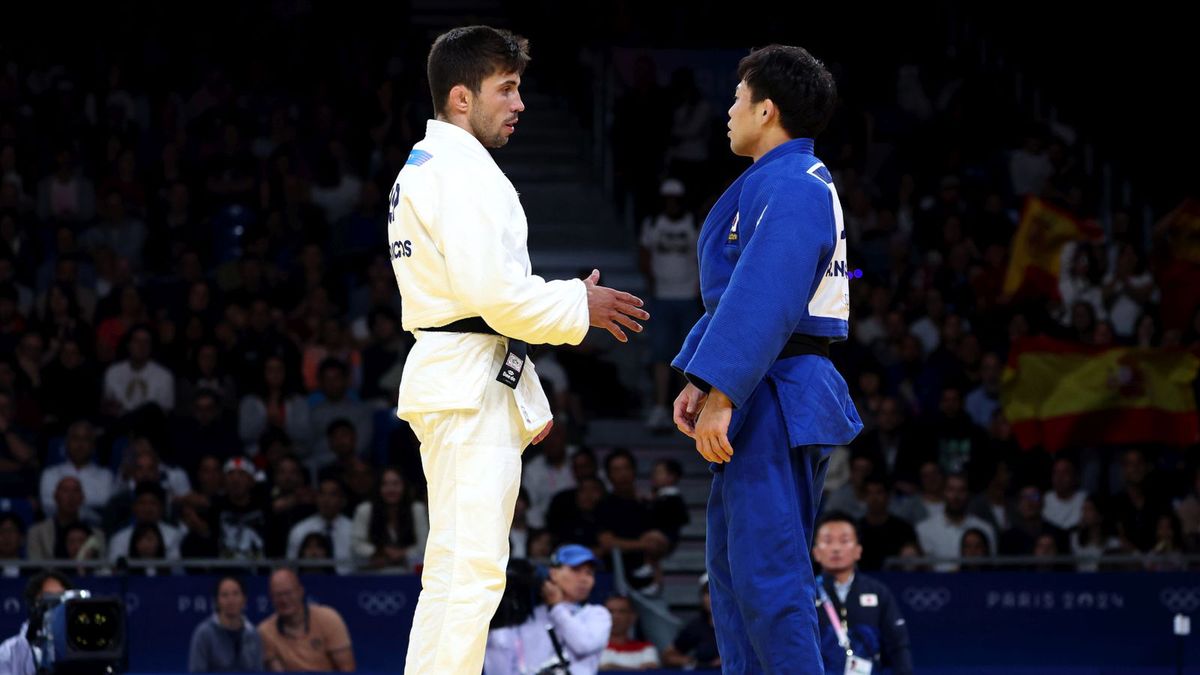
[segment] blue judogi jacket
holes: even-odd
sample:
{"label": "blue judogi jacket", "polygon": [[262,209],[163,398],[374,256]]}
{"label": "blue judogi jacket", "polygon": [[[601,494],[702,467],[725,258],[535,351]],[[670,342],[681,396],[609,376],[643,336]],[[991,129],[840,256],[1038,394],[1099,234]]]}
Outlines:
{"label": "blue judogi jacket", "polygon": [[792,333],[843,340],[848,336],[849,300],[845,234],[840,203],[829,171],[813,153],[813,140],[801,137],[784,143],[764,155],[731,184],[709,213],[700,233],[698,245],[701,291],[706,313],[694,326],[672,364],[701,389],[717,388],[731,399],[736,408],[728,434],[731,439],[740,425],[744,406],[756,388],[768,382],[775,387],[783,410],[791,448],[803,445],[839,445],[849,443],[863,427],[844,381],[828,358],[808,354],[778,361],[779,354]]}

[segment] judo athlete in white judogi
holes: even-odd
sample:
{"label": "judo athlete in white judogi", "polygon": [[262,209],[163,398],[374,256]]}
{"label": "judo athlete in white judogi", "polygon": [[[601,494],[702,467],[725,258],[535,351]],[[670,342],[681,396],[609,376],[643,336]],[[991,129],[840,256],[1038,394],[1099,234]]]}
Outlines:
{"label": "judo athlete in white judogi", "polygon": [[437,118],[428,122],[425,139],[416,144],[389,193],[389,249],[403,304],[403,324],[418,340],[406,360],[396,413],[410,423],[419,440],[428,487],[430,525],[419,599],[409,643],[405,672],[410,675],[478,674],[482,669],[488,625],[502,595],[509,552],[508,536],[520,482],[521,452],[544,437],[553,419],[549,404],[526,352],[527,344],[579,344],[591,325],[607,329],[620,341],[627,340],[622,328],[638,332],[648,316],[635,296],[597,285],[598,270],[585,280],[546,281],[532,274],[527,248],[527,221],[515,190],[487,151],[505,146],[524,108],[517,88],[528,60],[527,41],[506,31],[479,26],[451,30],[436,40],[429,55],[428,72]]}

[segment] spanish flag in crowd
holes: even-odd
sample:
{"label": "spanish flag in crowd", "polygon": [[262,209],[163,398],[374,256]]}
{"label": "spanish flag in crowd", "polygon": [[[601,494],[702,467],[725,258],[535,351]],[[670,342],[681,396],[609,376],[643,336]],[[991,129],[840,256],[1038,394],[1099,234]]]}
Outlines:
{"label": "spanish flag in crowd", "polygon": [[1010,299],[1020,294],[1055,297],[1059,295],[1058,286],[1063,246],[1071,241],[1100,238],[1103,232],[1093,222],[1085,222],[1068,212],[1034,196],[1030,196],[1026,200],[1020,221],[1011,246],[1009,263],[1004,283],[1003,296]]}
{"label": "spanish flag in crowd", "polygon": [[1188,198],[1156,224],[1156,257],[1155,274],[1161,294],[1160,315],[1164,329],[1188,329],[1193,314],[1200,305],[1200,200]]}
{"label": "spanish flag in crowd", "polygon": [[1068,447],[1107,444],[1154,443],[1181,446],[1200,442],[1200,428],[1193,386],[1200,364],[1200,360],[1190,351],[1120,347],[1103,348],[1065,342],[1042,336],[1017,341],[1010,354],[1001,394],[1001,403],[1018,442],[1026,449],[1040,446],[1052,452]]}

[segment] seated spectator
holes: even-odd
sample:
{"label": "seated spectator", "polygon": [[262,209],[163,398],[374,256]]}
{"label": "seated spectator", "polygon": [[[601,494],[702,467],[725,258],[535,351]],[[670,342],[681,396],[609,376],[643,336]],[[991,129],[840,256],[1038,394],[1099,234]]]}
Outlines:
{"label": "seated spectator", "polygon": [[196,506],[187,474],[179,468],[162,463],[157,452],[146,437],[137,437],[129,446],[121,469],[117,487],[105,508],[104,521],[105,529],[110,532],[120,527],[129,519],[136,486],[145,481],[161,486],[165,499],[164,508],[181,505],[187,500],[193,500],[192,506]]}
{"label": "seated spectator", "polygon": [[1043,535],[1049,535],[1055,539],[1058,550],[1066,547],[1065,533],[1045,520],[1042,515],[1042,500],[1040,490],[1034,485],[1025,485],[1020,491],[1017,499],[1016,516],[1008,529],[1001,534],[999,551],[1003,555],[1032,555],[1036,540]]}
{"label": "seated spectator", "polygon": [[861,569],[872,571],[882,569],[884,560],[890,557],[897,556],[904,545],[917,539],[914,529],[905,521],[889,512],[890,493],[886,479],[883,475],[876,473],[864,479],[866,512],[858,524],[858,535],[862,545],[863,551],[859,565]]}
{"label": "seated spectator", "polygon": [[[916,530],[920,546],[928,556],[938,558],[955,558],[959,555],[962,535],[967,529],[978,528],[987,535],[990,544],[994,544],[996,537],[990,526],[982,520],[967,513],[967,500],[969,495],[966,478],[959,473],[947,477],[945,484],[945,505],[944,512],[930,517],[917,525]],[[935,571],[953,571],[956,567],[953,562],[941,562],[934,565]]]}
{"label": "seated spectator", "polygon": [[1059,457],[1053,464],[1051,478],[1051,491],[1045,494],[1042,513],[1043,518],[1054,526],[1066,531],[1073,529],[1078,525],[1082,516],[1083,504],[1088,494],[1078,488],[1077,470],[1073,461],[1065,457]]}
{"label": "seated spectator", "polygon": [[554,425],[545,439],[536,447],[538,452],[522,469],[522,484],[529,497],[530,503],[527,517],[530,526],[537,528],[545,527],[547,511],[554,496],[561,491],[575,486],[575,479],[568,451],[567,438],[568,433],[565,415],[560,414],[555,416]]}
{"label": "seated spectator", "polygon": [[575,498],[566,504],[556,497],[547,518],[547,528],[556,541],[577,542],[585,546],[594,547],[598,546],[598,536],[600,532],[600,522],[598,518],[598,508],[606,493],[604,485],[598,477],[590,476],[579,481],[577,487],[559,494],[570,494]]}
{"label": "seated spectator", "polygon": [[268,522],[266,544],[267,556],[273,558],[283,557],[287,549],[287,535],[296,524],[315,513],[316,507],[316,492],[309,484],[309,480],[305,468],[294,455],[286,454],[275,464],[272,479],[273,484],[270,490],[270,507],[267,518]]}
{"label": "seated spectator", "polygon": [[12,394],[0,388],[0,498],[30,498],[36,495],[38,460],[37,450],[32,440],[32,435],[17,423],[16,414],[16,403]]}
{"label": "seated spectator", "polygon": [[828,497],[826,503],[822,505],[823,510],[845,514],[854,519],[860,519],[866,512],[865,495],[865,479],[875,471],[874,462],[870,456],[858,452],[852,454],[850,461],[850,474],[848,482],[832,492]]}
{"label": "seated spectator", "polygon": [[998,356],[993,353],[987,353],[982,358],[980,364],[980,384],[969,392],[965,398],[964,407],[972,422],[982,430],[989,430],[993,415],[1000,406],[999,396],[1003,366]]}
{"label": "seated spectator", "polygon": [[[156,523],[139,523],[133,527],[129,545],[129,552],[124,561],[162,562],[166,560],[167,552],[163,535]],[[156,576],[170,572],[165,568],[154,566],[130,566],[129,574],[148,576]]]}
{"label": "seated spectator", "polygon": [[351,640],[344,621],[334,608],[306,601],[304,590],[296,573],[289,569],[279,569],[270,576],[269,595],[275,612],[258,625],[258,633],[262,643],[265,668],[270,671],[309,672],[352,672],[356,669]]}
{"label": "seated spectator", "polygon": [[1154,489],[1145,456],[1141,450],[1135,448],[1125,452],[1121,457],[1122,490],[1112,498],[1109,510],[1119,536],[1137,550],[1144,552],[1149,551],[1156,542],[1156,526],[1160,515],[1169,511],[1165,496],[1161,491]]}
{"label": "seated spectator", "polygon": [[[219,344],[212,342],[205,342],[194,348],[192,362],[186,365],[187,374],[177,378],[176,402],[193,402],[198,392],[207,391],[212,393],[217,403],[217,418],[224,421],[227,414],[235,412],[237,403],[234,379],[223,366]],[[198,283],[193,288],[208,288],[206,284]],[[216,322],[209,320],[206,324]]]}
{"label": "seated spectator", "polygon": [[663,666],[673,668],[697,669],[702,668],[721,668],[721,659],[718,652],[708,582],[708,574],[703,574],[700,579],[701,614],[685,625],[673,642],[662,655]]}
{"label": "seated spectator", "polygon": [[945,476],[936,460],[928,459],[921,464],[919,470],[919,479],[920,489],[918,493],[897,501],[894,506],[894,512],[899,516],[914,526],[927,519],[934,516],[939,516],[944,512]]}
{"label": "seated spectator", "polygon": [[[308,534],[315,532],[325,534],[332,543],[334,558],[340,561],[348,561],[352,556],[352,522],[342,513],[345,503],[345,491],[341,483],[333,479],[325,479],[320,482],[316,499],[317,513],[297,523],[288,534],[287,551],[287,558],[293,560],[298,557],[301,545]],[[338,574],[346,574],[352,572],[353,568],[348,562],[340,562],[337,566]]]}
{"label": "seated spectator", "polygon": [[101,530],[82,523],[81,508],[84,498],[82,484],[79,478],[67,475],[60,479],[54,492],[53,501],[54,505],[53,514],[28,530],[27,552],[30,560],[58,559],[75,558],[68,551],[66,537],[73,525],[81,525],[89,537],[96,537],[96,549],[103,558],[104,546],[104,536]]}
{"label": "seated spectator", "polygon": [[1077,570],[1083,572],[1094,572],[1100,569],[1100,560],[1106,553],[1124,553],[1131,552],[1131,547],[1126,547],[1116,535],[1115,527],[1105,519],[1095,498],[1088,496],[1083,502],[1079,524],[1069,534],[1070,553],[1079,559],[1076,566]]}
{"label": "seated spectator", "polygon": [[673,459],[664,459],[655,463],[651,475],[651,483],[653,492],[650,507],[651,526],[663,533],[668,539],[671,545],[670,550],[674,550],[679,540],[681,530],[690,520],[690,515],[678,486],[682,476],[682,465]]}
{"label": "seated spectator", "polygon": [[136,525],[153,525],[160,531],[166,559],[176,560],[180,558],[180,546],[184,534],[177,528],[163,521],[165,509],[166,493],[158,483],[151,481],[139,482],[134,490],[131,510],[134,523],[121,529],[114,534],[110,542],[108,554],[110,562],[116,563],[120,558],[128,557],[134,552],[132,548],[132,536]]}
{"label": "seated spectator", "polygon": [[357,432],[353,424],[348,420],[340,418],[330,423],[324,433],[326,441],[326,447],[330,450],[332,458],[330,462],[319,468],[318,475],[318,480],[329,478],[337,480],[345,484],[349,473],[355,469],[362,460],[357,453]]}
{"label": "seated spectator", "polygon": [[233,576],[223,576],[218,580],[214,597],[216,608],[213,614],[196,627],[191,638],[188,665],[188,671],[192,673],[232,672],[260,672],[263,667],[263,646],[255,626],[245,617],[246,597],[243,581]]}
{"label": "seated spectator", "polygon": [[180,399],[188,405],[188,414],[179,416],[171,423],[173,455],[185,471],[194,469],[196,460],[204,454],[211,454],[222,460],[242,454],[242,445],[231,420],[226,416],[217,393],[209,389],[197,389],[190,399]]}
{"label": "seated spectator", "polygon": [[[556,512],[562,513],[569,510],[576,500],[576,489],[581,481],[586,477],[599,478],[598,467],[595,455],[590,448],[582,447],[570,455],[570,463],[573,487],[562,489],[552,496],[545,513],[546,527],[550,528],[550,512]],[[602,486],[606,492],[608,488],[602,484]]]}
{"label": "seated spectator", "polygon": [[638,616],[635,606],[629,598],[621,595],[613,595],[606,600],[605,605],[612,619],[612,627],[608,643],[601,656],[598,670],[643,670],[661,667],[657,651],[652,643],[637,639],[634,635],[637,626]]}
{"label": "seated spectator", "polygon": [[650,593],[656,592],[661,578],[660,561],[669,551],[669,541],[663,533],[653,528],[648,505],[638,497],[636,486],[636,462],[628,450],[620,448],[607,455],[605,462],[606,473],[612,485],[612,493],[597,506],[598,554],[605,559],[614,551],[621,553],[625,576],[632,587]]}
{"label": "seated spectator", "polygon": [[[372,500],[361,503],[356,509],[353,521],[353,551],[365,569],[389,572],[411,571],[422,564],[429,525],[425,504],[414,499],[400,471],[392,466],[383,470],[377,493]],[[523,557],[514,553],[512,557]]]}
{"label": "seated spectator", "polygon": [[281,356],[268,356],[263,363],[261,378],[257,381],[252,391],[241,398],[238,410],[238,432],[248,454],[253,457],[260,453],[259,440],[268,429],[275,429],[284,432],[293,443],[304,445],[308,443],[311,431],[310,413],[308,403],[288,377],[287,366]]}
{"label": "seated spectator", "polygon": [[217,527],[219,556],[225,558],[257,559],[264,556],[268,506],[261,472],[245,457],[233,457],[226,461],[223,468],[224,474],[225,494],[216,498],[214,509]]}
{"label": "seated spectator", "polygon": [[[24,559],[24,545],[25,525],[21,518],[12,512],[0,512],[0,560],[17,560]],[[17,565],[6,565],[0,569],[0,577],[11,578],[23,576],[23,569]]]}
{"label": "seated spectator", "polygon": [[[970,528],[963,533],[960,543],[959,557],[966,559],[978,559],[983,562],[992,557],[992,553],[987,535],[982,530],[975,528]],[[959,571],[977,571],[990,569],[986,564],[962,562],[959,567]]]}
{"label": "seated spectator", "polygon": [[81,518],[92,524],[100,524],[102,512],[114,490],[114,477],[112,471],[95,463],[95,429],[88,421],[77,421],[66,430],[65,446],[66,461],[48,467],[42,472],[40,480],[40,493],[42,508],[47,517],[56,516],[57,502],[54,495],[63,478],[70,476],[77,479],[82,489],[83,503],[80,513]]}
{"label": "seated spectator", "polygon": [[1012,473],[1007,462],[1000,460],[991,465],[990,475],[984,492],[973,497],[969,503],[968,512],[991,525],[994,532],[1002,532],[1009,527],[1016,517],[1016,503],[1008,496]]}
{"label": "seated spectator", "polygon": [[373,411],[370,405],[354,399],[350,391],[349,370],[345,363],[334,358],[328,358],[320,363],[319,374],[320,389],[311,408],[311,435],[314,440],[309,459],[314,466],[322,467],[334,461],[334,456],[328,444],[327,432],[331,424],[340,418],[349,421],[356,431],[355,451],[360,456],[364,456],[370,446],[373,418]]}
{"label": "seated spectator", "polygon": [[[333,557],[333,546],[329,537],[324,534],[316,532],[312,532],[305,536],[301,543],[298,558],[303,564],[302,568],[306,574],[334,574],[335,570],[332,565]],[[329,564],[313,564],[320,562]]]}
{"label": "seated spectator", "polygon": [[104,389],[105,409],[114,416],[123,416],[133,412],[147,404],[154,404],[167,414],[175,408],[175,379],[171,372],[152,359],[153,347],[153,337],[149,327],[137,326],[129,331],[127,344],[128,358],[109,366],[104,375]]}
{"label": "seated spectator", "polygon": [[488,675],[519,675],[528,667],[537,670],[561,663],[550,640],[547,626],[553,627],[561,645],[562,654],[572,674],[587,675],[595,673],[611,631],[611,617],[605,607],[586,603],[595,583],[596,558],[588,548],[574,544],[560,546],[553,555],[548,578],[542,584],[539,595],[541,601],[524,621],[518,624],[495,628],[489,631],[484,666]]}
{"label": "seated spectator", "polygon": [[[62,539],[64,548],[63,555],[55,555],[56,558],[81,561],[93,561],[105,559],[104,545],[102,535],[98,529],[93,529],[81,522],[77,521],[63,528]],[[70,571],[76,576],[103,575],[109,574],[107,568],[100,569],[78,566]]]}

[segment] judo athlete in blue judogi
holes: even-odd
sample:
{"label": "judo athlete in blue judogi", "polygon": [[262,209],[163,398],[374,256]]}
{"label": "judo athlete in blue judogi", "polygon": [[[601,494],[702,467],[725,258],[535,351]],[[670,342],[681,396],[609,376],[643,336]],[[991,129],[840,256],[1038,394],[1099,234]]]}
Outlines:
{"label": "judo athlete in blue judogi", "polygon": [[701,289],[706,312],[690,333],[673,364],[690,381],[674,403],[674,420],[681,431],[694,439],[699,453],[712,464],[713,480],[707,514],[707,559],[715,628],[724,673],[822,673],[810,548],[830,446],[849,443],[863,427],[843,380],[828,358],[829,343],[848,337],[849,304],[845,237],[842,212],[830,173],[814,155],[813,139],[828,124],[836,99],[834,81],[823,65],[802,48],[773,45],[754,52],[741,61],[735,102],[729,111],[730,145],[735,154],[755,161],[726,191],[706,218],[698,241]]}

